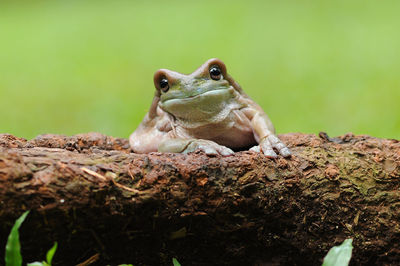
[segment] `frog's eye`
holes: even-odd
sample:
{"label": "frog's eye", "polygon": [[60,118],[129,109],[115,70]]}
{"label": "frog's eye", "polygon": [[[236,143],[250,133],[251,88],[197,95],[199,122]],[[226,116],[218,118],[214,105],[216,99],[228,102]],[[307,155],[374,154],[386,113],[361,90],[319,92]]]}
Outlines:
{"label": "frog's eye", "polygon": [[167,79],[165,78],[164,78],[160,80],[159,85],[161,89],[163,92],[167,92],[169,89],[169,83]]}
{"label": "frog's eye", "polygon": [[212,66],[209,71],[210,75],[210,77],[214,80],[220,80],[222,76],[222,74],[220,68],[217,66]]}

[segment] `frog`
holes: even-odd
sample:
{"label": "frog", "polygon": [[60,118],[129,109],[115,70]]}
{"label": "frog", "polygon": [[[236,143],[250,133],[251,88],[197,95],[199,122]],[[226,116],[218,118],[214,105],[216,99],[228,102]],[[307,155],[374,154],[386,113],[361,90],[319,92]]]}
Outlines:
{"label": "frog", "polygon": [[129,137],[130,146],[133,152],[138,153],[164,152],[175,153],[186,153],[201,151],[208,155],[219,156],[231,156],[235,152],[245,150],[261,153],[267,157],[273,158],[279,155],[286,157],[291,156],[291,150],[277,137],[273,124],[262,108],[245,93],[241,87],[227,72],[226,65],[219,58],[211,58],[192,73],[187,75],[166,69],[161,69],[155,72],[154,79],[155,93],[149,110],[137,128]]}

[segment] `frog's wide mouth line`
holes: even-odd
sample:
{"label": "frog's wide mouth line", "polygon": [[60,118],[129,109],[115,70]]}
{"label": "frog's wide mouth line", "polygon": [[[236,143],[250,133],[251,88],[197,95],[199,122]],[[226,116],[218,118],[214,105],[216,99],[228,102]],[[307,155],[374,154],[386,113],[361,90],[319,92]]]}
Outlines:
{"label": "frog's wide mouth line", "polygon": [[211,96],[216,96],[221,95],[229,91],[229,88],[223,87],[219,87],[221,88],[214,88],[210,90],[199,90],[192,94],[194,95],[186,95],[180,92],[180,93],[173,94],[169,95],[165,95],[165,97],[161,96],[161,102],[164,104],[168,102],[175,101],[179,101],[183,102],[195,100],[202,97]]}

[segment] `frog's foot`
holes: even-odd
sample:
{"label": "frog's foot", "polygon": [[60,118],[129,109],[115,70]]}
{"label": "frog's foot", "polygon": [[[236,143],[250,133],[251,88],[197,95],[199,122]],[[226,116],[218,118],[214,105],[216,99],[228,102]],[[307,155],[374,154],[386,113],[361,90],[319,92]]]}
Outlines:
{"label": "frog's foot", "polygon": [[291,154],[290,150],[286,147],[284,143],[281,142],[279,138],[274,135],[269,135],[261,140],[260,144],[251,148],[250,151],[261,152],[265,155],[269,157],[277,157],[277,155],[273,148],[275,148],[279,153],[281,155],[284,157],[287,157],[291,155]]}
{"label": "frog's foot", "polygon": [[219,154],[223,156],[229,156],[234,154],[234,152],[230,149],[224,146],[218,144],[209,140],[198,139],[191,141],[184,151],[182,152],[185,153],[192,152],[198,150],[200,150],[204,152],[208,155],[217,155]]}
{"label": "frog's foot", "polygon": [[204,152],[208,155],[216,155],[229,156],[235,154],[232,150],[226,147],[209,140],[199,139],[170,139],[163,142],[158,146],[158,151],[164,152],[187,153],[197,151],[195,150],[200,150]]}

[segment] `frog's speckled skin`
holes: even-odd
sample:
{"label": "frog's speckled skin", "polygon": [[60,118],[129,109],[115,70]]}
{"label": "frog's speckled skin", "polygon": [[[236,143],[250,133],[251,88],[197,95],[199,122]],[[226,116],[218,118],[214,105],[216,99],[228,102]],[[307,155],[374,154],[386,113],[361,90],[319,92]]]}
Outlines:
{"label": "frog's speckled skin", "polygon": [[[273,147],[284,157],[290,156],[290,151],[275,135],[275,131],[271,122],[260,106],[248,97],[237,83],[227,73],[224,63],[218,59],[210,59],[194,72],[187,75],[164,69],[158,70],[154,76],[156,92],[149,111],[139,126],[130,136],[130,144],[134,152],[141,153],[147,153],[156,151],[167,152],[189,152],[200,149],[209,154],[218,154],[226,156],[233,154],[233,150],[245,149],[254,146],[251,150],[261,152],[270,157],[277,157]],[[211,68],[217,68],[220,74],[218,76],[210,74]],[[167,85],[162,85],[162,80],[168,81]]]}

